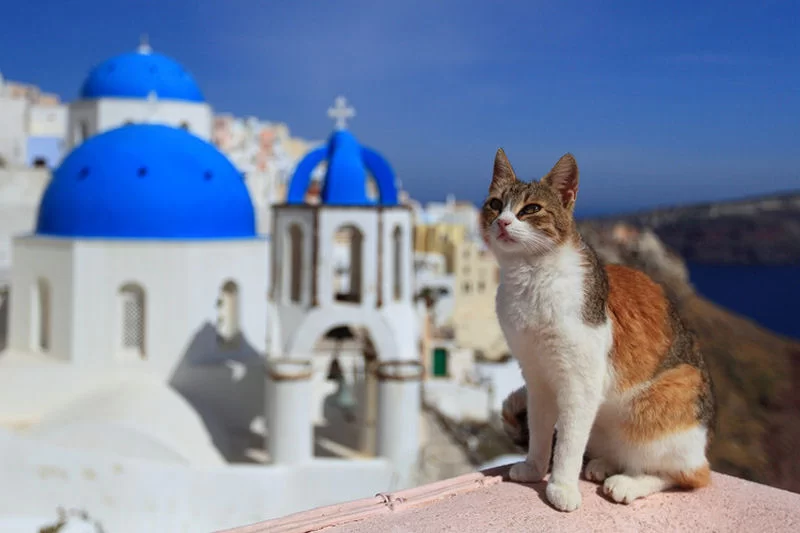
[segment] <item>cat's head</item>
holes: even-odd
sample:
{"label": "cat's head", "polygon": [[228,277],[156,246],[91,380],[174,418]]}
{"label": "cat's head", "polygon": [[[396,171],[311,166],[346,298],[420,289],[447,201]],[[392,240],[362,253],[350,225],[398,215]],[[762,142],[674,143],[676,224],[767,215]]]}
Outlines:
{"label": "cat's head", "polygon": [[483,237],[489,247],[499,259],[516,256],[542,256],[574,238],[575,228],[573,213],[578,190],[579,174],[575,158],[570,154],[564,155],[540,181],[525,182],[518,180],[512,167],[503,150],[499,149],[496,155],[492,180],[487,197],[482,207],[481,218]]}

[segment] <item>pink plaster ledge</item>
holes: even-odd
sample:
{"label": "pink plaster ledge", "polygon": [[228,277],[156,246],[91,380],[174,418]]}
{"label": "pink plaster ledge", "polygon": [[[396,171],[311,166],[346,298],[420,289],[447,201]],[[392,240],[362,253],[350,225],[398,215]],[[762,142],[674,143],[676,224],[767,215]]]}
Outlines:
{"label": "pink plaster ledge", "polygon": [[573,532],[594,531],[614,533],[653,531],[723,532],[800,532],[800,495],[720,474],[713,474],[711,487],[692,492],[670,492],[651,496],[628,505],[615,504],[601,495],[596,484],[582,481],[583,506],[573,513],[561,513],[550,507],[544,500],[544,483],[527,485],[510,482],[505,477],[507,469],[501,468],[475,473],[411,489],[298,513],[268,521],[228,530],[224,533],[309,533],[323,530],[327,533],[370,533],[379,531],[414,532],[456,531],[460,533],[479,532]]}

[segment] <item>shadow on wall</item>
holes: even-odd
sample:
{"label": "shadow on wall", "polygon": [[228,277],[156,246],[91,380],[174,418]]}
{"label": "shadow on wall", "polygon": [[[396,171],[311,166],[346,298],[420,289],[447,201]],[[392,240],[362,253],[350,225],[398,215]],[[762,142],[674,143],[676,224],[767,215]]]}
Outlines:
{"label": "shadow on wall", "polygon": [[240,332],[228,341],[220,339],[217,328],[207,322],[195,334],[170,381],[170,385],[190,403],[202,418],[216,447],[229,462],[253,462],[246,455],[247,449],[262,448],[264,436],[254,431],[254,423],[263,419],[265,391],[264,360]]}

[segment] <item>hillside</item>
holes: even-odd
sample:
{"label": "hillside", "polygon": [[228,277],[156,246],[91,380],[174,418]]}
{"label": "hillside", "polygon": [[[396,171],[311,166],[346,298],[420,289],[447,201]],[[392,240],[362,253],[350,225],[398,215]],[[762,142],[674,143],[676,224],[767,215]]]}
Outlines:
{"label": "hillside", "polygon": [[708,203],[657,209],[613,217],[613,221],[621,221],[642,228],[651,228],[666,245],[674,250],[685,260],[691,263],[775,265],[800,264],[800,192],[794,192],[732,201]]}

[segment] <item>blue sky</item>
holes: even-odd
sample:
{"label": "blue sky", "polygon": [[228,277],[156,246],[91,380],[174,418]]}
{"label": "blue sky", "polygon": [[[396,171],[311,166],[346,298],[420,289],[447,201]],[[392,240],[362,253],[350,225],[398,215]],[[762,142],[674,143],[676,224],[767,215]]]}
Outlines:
{"label": "blue sky", "polygon": [[358,110],[351,129],[364,142],[384,152],[411,193],[422,200],[438,199],[453,191],[460,197],[480,202],[487,188],[495,149],[504,146],[521,179],[541,177],[564,152],[574,152],[583,173],[578,208],[585,214],[606,213],[655,205],[726,198],[800,188],[800,3],[791,1],[729,2],[533,1],[402,0],[397,2],[276,0],[45,1],[5,2],[0,20],[0,70],[10,79],[33,82],[73,100],[89,67],[108,57],[135,48],[141,33],[149,33],[152,47],[179,60],[194,74],[215,110],[288,122],[295,134],[321,140],[332,130],[325,111],[338,93],[345,94]]}

